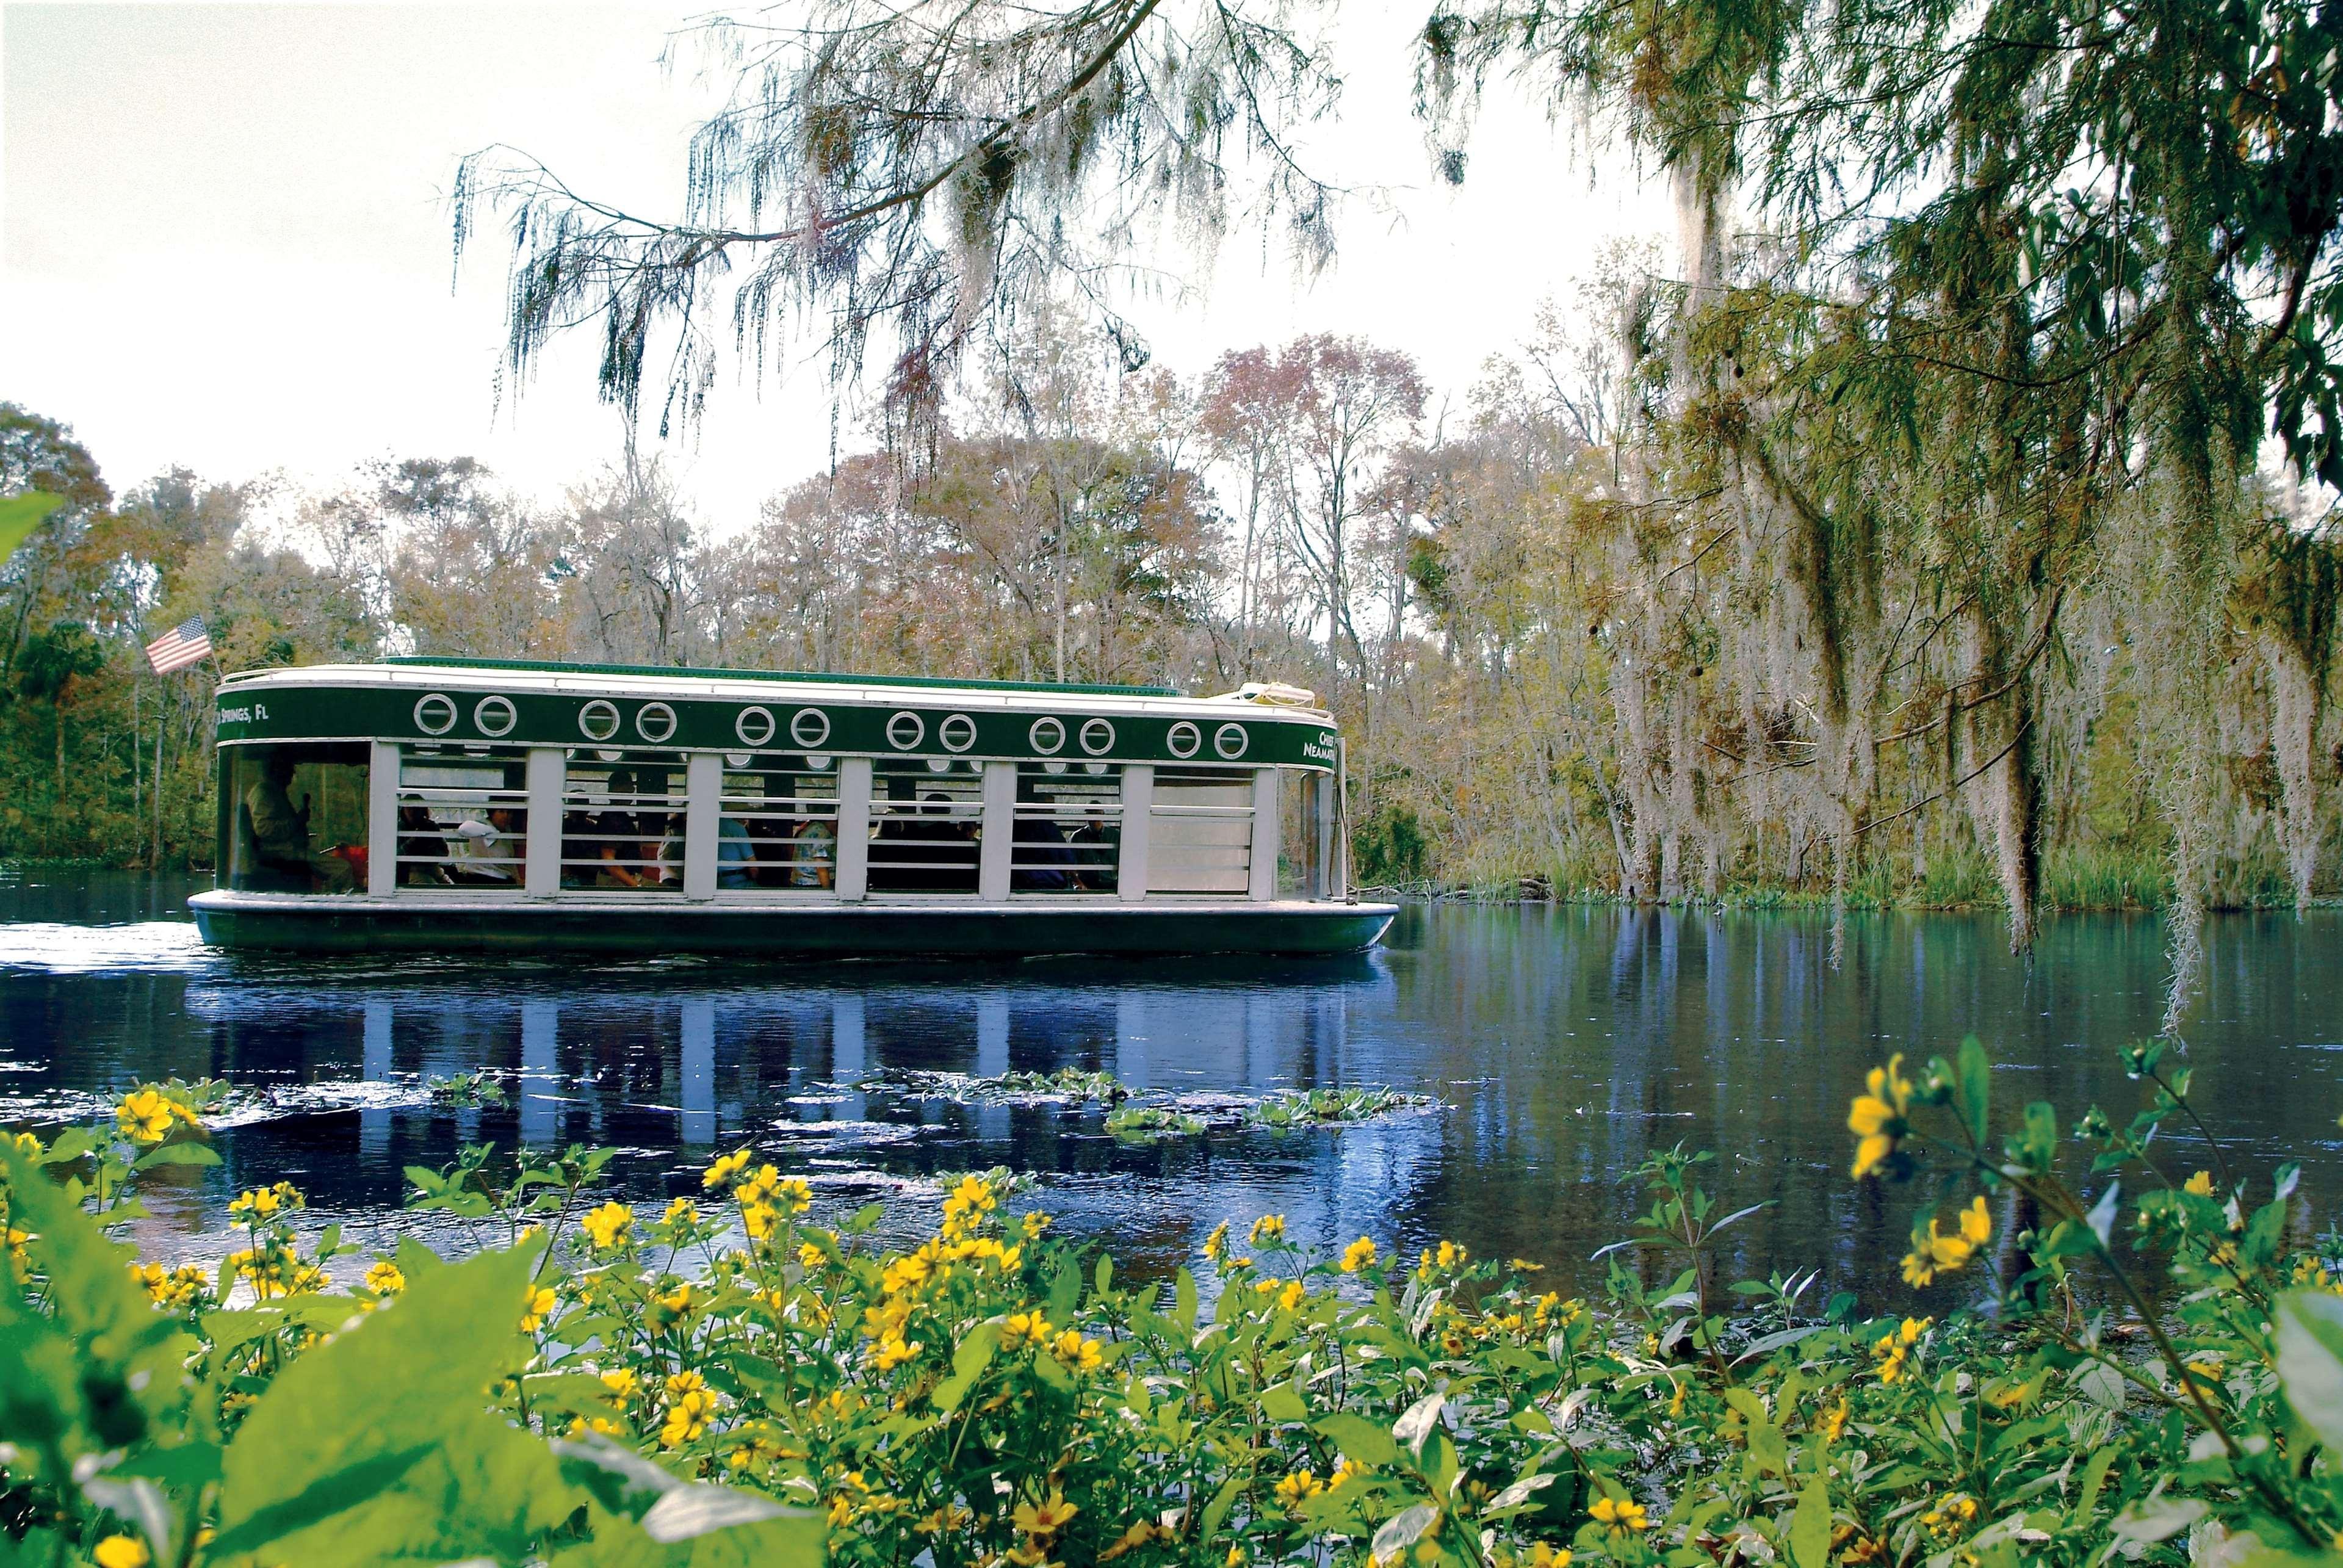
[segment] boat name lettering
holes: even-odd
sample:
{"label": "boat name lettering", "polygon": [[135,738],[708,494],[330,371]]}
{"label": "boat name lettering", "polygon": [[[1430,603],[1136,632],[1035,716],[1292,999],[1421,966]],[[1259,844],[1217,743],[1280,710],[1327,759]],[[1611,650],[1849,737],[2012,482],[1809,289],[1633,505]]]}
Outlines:
{"label": "boat name lettering", "polygon": [[217,724],[247,723],[256,720],[266,721],[267,715],[266,706],[256,702],[248,706],[219,709],[216,718]]}
{"label": "boat name lettering", "polygon": [[1302,749],[1304,759],[1332,764],[1337,760],[1337,739],[1332,732],[1321,732],[1315,739],[1306,741]]}

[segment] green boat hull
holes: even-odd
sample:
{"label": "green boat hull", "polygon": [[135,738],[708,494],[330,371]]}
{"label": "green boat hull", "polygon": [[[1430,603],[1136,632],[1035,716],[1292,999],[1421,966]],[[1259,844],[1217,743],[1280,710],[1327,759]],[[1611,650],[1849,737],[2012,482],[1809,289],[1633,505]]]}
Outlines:
{"label": "green boat hull", "polygon": [[406,951],[620,954],[636,958],[676,953],[900,959],[1106,954],[1141,956],[1198,954],[1322,955],[1361,951],[1377,942],[1397,911],[1383,903],[1081,904],[1072,907],[880,903],[799,905],[594,903],[569,905],[392,900],[214,892],[189,900],[203,940],[227,950],[319,953]]}

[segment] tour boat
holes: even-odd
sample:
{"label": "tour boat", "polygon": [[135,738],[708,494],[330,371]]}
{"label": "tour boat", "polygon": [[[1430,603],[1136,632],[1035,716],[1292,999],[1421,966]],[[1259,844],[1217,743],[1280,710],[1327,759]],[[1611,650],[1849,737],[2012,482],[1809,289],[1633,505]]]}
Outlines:
{"label": "tour boat", "polygon": [[189,900],[204,940],[225,948],[319,951],[528,950],[882,957],[1351,952],[1373,946],[1396,912],[1348,890],[1342,739],[1311,692],[1269,684],[1204,699],[1160,689],[418,658],[247,672],[225,678],[217,693],[218,885]]}

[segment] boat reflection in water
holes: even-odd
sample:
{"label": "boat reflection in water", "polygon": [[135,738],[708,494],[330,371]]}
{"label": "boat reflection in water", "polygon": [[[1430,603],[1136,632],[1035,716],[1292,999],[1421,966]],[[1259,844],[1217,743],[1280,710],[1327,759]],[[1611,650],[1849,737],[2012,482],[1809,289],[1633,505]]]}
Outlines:
{"label": "boat reflection in water", "polygon": [[[185,1007],[208,1035],[213,1072],[241,1083],[290,1081],[280,1114],[228,1131],[225,1190],[284,1176],[305,1188],[316,1216],[387,1223],[408,1165],[439,1166],[473,1143],[621,1146],[612,1175],[639,1201],[699,1194],[699,1172],[713,1151],[743,1144],[808,1175],[846,1209],[939,1172],[1005,1165],[1049,1181],[1039,1201],[1079,1233],[1111,1235],[1122,1262],[1182,1259],[1228,1204],[1286,1211],[1298,1232],[1354,1235],[1401,1205],[1438,1144],[1431,1117],[1417,1116],[1334,1134],[1237,1134],[1148,1143],[1120,1142],[1103,1131],[1103,1108],[993,1095],[907,1074],[988,1079],[1069,1069],[1111,1073],[1128,1091],[1188,1097],[1209,1110],[1272,1089],[1373,1081],[1373,1060],[1352,1060],[1352,1014],[1391,1012],[1393,985],[1380,955],[1321,960],[1141,965],[1069,960],[995,970],[845,966],[808,985],[748,981],[739,971],[669,962],[592,974],[555,967],[504,973],[486,995],[477,970],[421,976],[319,974],[283,984],[258,965],[232,965],[190,982]],[[908,1231],[933,1217],[915,1203],[890,1221]],[[483,1073],[486,1092],[449,1093],[448,1081]]]}

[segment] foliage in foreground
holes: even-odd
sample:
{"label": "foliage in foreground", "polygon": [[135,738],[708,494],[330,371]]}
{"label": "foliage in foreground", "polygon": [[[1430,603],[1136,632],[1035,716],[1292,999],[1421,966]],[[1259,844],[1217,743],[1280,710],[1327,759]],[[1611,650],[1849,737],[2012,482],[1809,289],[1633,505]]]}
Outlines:
{"label": "foliage in foreground", "polygon": [[[2332,1552],[2343,1525],[2343,1300],[2328,1259],[2289,1247],[2290,1171],[2265,1196],[2221,1170],[2167,1181],[2154,1142],[2167,1119],[2197,1114],[2156,1047],[2128,1056],[2148,1101],[2124,1122],[2094,1107],[2070,1132],[2040,1103],[1996,1137],[1985,1053],[1973,1044],[1912,1080],[1891,1060],[1853,1104],[1857,1176],[1927,1180],[1946,1207],[1919,1213],[1905,1272],[1915,1284],[1990,1272],[1991,1313],[1860,1320],[1844,1297],[1819,1318],[1800,1311],[1812,1275],[1716,1286],[1713,1242],[1727,1227],[1681,1151],[1651,1161],[1652,1210],[1608,1256],[1603,1304],[1542,1291],[1531,1266],[1474,1260],[1451,1242],[1398,1260],[1363,1236],[1333,1260],[1310,1256],[1274,1215],[1205,1243],[1217,1301],[1190,1274],[1136,1288],[1051,1239],[1045,1216],[1007,1212],[998,1181],[968,1175],[950,1190],[936,1232],[910,1251],[874,1246],[875,1207],[833,1229],[813,1223],[809,1186],[737,1150],[657,1215],[595,1197],[607,1153],[507,1162],[485,1148],[417,1181],[416,1204],[471,1229],[480,1254],[450,1265],[409,1238],[346,1290],[326,1283],[339,1236],[296,1240],[299,1193],[282,1182],[236,1201],[241,1243],[215,1272],[132,1264],[103,1231],[137,1216],[141,1169],[207,1162],[202,1085],[142,1087],[103,1136],[79,1131],[5,1150],[10,1271],[0,1271],[0,1547],[23,1561],[101,1563],[412,1561],[940,1563],[1419,1564],[1995,1568],[2128,1562],[2275,1564]],[[2138,1264],[2164,1271],[2152,1311]]]}

